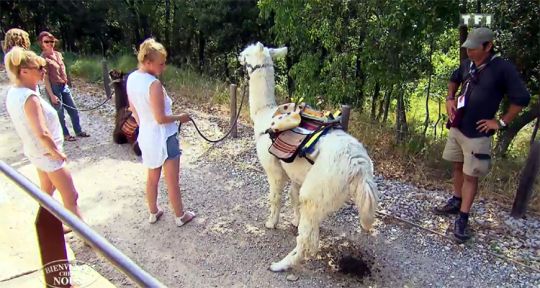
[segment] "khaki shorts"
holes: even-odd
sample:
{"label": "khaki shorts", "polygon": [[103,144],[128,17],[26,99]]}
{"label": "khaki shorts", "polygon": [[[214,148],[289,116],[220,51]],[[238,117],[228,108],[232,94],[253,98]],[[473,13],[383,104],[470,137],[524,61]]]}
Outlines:
{"label": "khaki shorts", "polygon": [[[488,173],[491,166],[491,137],[468,138],[464,135],[456,128],[450,128],[446,145],[443,154],[443,159],[454,162],[463,162],[463,173],[470,176],[477,177],[485,176]],[[482,158],[489,158],[490,159],[479,159]]]}

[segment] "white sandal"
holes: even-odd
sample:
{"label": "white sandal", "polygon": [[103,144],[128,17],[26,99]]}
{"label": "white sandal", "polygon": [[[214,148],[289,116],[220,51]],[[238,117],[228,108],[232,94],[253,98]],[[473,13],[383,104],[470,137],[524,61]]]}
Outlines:
{"label": "white sandal", "polygon": [[[176,217],[175,221],[177,226],[180,227],[188,223],[193,220],[196,216],[195,212],[187,211],[181,216],[180,217]],[[188,215],[190,217],[186,219],[185,219]]]}
{"label": "white sandal", "polygon": [[154,214],[155,213],[150,213],[149,217],[148,222],[152,224],[157,222],[162,215],[163,215],[163,211],[162,210],[158,208],[158,211]]}

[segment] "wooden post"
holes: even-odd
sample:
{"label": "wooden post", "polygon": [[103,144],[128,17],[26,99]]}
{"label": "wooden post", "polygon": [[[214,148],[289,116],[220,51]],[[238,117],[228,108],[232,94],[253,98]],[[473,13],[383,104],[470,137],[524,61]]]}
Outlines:
{"label": "wooden post", "polygon": [[235,84],[231,84],[230,87],[230,97],[231,95],[230,104],[230,118],[231,134],[232,138],[236,138],[238,137],[237,132],[237,125],[236,120],[237,114],[236,116],[237,110],[237,85]]}
{"label": "wooden post", "polygon": [[103,59],[102,61],[103,73],[103,79],[104,87],[107,98],[108,99],[112,97],[111,89],[110,87],[110,83],[111,81],[109,76],[107,63],[106,59]]}
{"label": "wooden post", "polygon": [[350,115],[351,106],[349,105],[342,105],[341,108],[342,112],[341,119],[341,124],[343,128],[344,132],[348,130],[348,127]]}
{"label": "wooden post", "polygon": [[[69,265],[62,265],[68,263],[68,261],[62,225],[62,222],[59,220],[47,210],[40,206],[35,223],[43,268],[44,278],[46,283],[46,287],[71,287],[70,282]],[[55,269],[58,267],[64,267],[61,269]]]}
{"label": "wooden post", "polygon": [[540,168],[540,142],[536,141],[531,147],[527,160],[526,164],[521,173],[519,185],[516,194],[512,208],[511,215],[516,218],[520,218],[523,217],[526,211],[528,203],[531,197],[533,191],[533,187]]}

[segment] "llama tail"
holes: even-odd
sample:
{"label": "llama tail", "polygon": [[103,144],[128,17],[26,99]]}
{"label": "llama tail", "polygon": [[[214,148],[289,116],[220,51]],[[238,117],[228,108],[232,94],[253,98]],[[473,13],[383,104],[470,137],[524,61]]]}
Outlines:
{"label": "llama tail", "polygon": [[370,230],[375,219],[375,215],[379,200],[377,188],[376,184],[371,173],[367,171],[363,171],[358,182],[355,193],[354,198],[359,214],[360,221],[361,227],[365,230],[369,231]]}

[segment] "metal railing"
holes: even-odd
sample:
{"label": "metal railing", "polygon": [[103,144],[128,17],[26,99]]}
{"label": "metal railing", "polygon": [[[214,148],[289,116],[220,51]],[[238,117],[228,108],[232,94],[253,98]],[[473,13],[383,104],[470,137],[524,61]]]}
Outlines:
{"label": "metal railing", "polygon": [[[136,283],[142,287],[167,287],[141,268],[134,262],[103,237],[96,232],[72,213],[64,208],[61,204],[46,193],[42,191],[33,183],[3,161],[0,161],[0,169],[3,173],[20,187],[39,203],[41,207],[36,220],[36,226],[41,254],[42,262],[44,266],[53,261],[67,261],[65,246],[65,242],[62,229],[62,223],[68,226],[82,238],[87,243],[100,253],[117,268],[124,273]],[[44,271],[47,284],[52,284],[48,276]]]}

